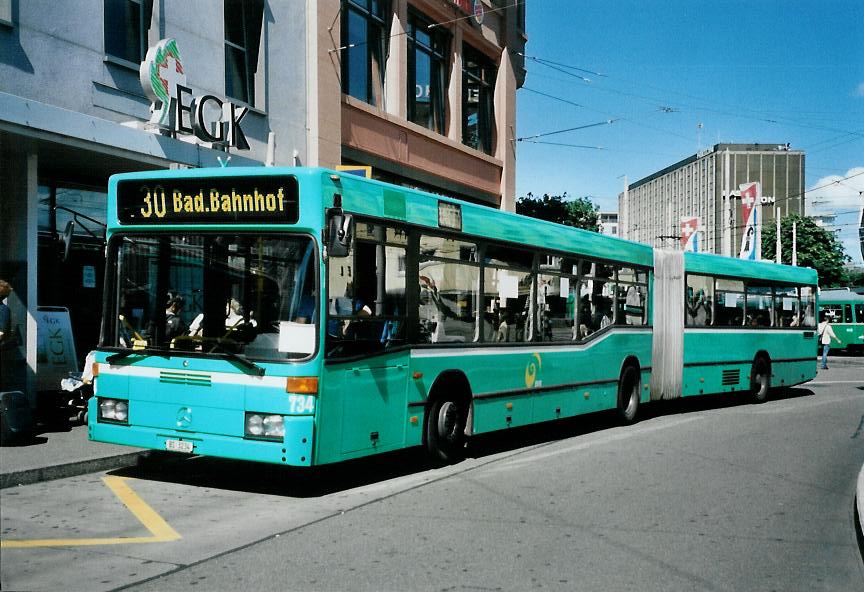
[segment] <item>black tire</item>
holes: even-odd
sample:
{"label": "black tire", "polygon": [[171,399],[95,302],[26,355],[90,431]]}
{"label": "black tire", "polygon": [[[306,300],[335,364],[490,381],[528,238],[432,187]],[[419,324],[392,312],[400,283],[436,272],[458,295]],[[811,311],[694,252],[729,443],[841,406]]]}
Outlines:
{"label": "black tire", "polygon": [[464,402],[451,398],[444,397],[434,401],[429,408],[426,419],[426,448],[433,461],[440,463],[454,463],[464,459],[467,440],[465,432],[468,414],[468,408]]}
{"label": "black tire", "polygon": [[618,386],[617,410],[619,418],[621,422],[628,425],[635,422],[638,414],[641,392],[641,374],[638,368],[632,365],[628,365],[623,370],[619,379]]}
{"label": "black tire", "polygon": [[759,357],[754,360],[751,370],[750,387],[750,392],[751,398],[754,403],[762,403],[767,400],[770,389],[771,378],[770,363],[763,357]]}

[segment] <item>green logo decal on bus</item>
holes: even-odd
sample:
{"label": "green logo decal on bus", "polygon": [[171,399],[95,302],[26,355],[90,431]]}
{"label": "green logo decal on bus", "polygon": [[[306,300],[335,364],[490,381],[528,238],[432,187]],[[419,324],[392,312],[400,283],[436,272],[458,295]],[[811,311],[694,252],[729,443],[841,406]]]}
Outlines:
{"label": "green logo decal on bus", "polygon": [[538,375],[542,369],[542,361],[539,353],[534,353],[532,359],[525,368],[525,384],[526,388],[533,388],[535,384],[539,387],[542,383],[542,381],[538,380]]}

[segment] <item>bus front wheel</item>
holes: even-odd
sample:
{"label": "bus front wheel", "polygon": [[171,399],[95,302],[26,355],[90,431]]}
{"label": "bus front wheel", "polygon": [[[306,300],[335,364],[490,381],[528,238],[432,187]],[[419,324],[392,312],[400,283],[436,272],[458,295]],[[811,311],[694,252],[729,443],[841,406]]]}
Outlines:
{"label": "bus front wheel", "polygon": [[641,375],[639,369],[633,365],[628,365],[622,372],[619,380],[618,389],[618,402],[617,409],[620,420],[625,424],[632,424],[635,420],[637,416],[640,401]]}
{"label": "bus front wheel", "polygon": [[467,438],[465,432],[468,414],[467,405],[457,400],[446,398],[439,398],[433,402],[429,409],[426,421],[426,447],[433,460],[437,462],[452,463],[457,462],[464,457]]}
{"label": "bus front wheel", "polygon": [[770,365],[764,357],[759,357],[754,360],[751,370],[751,376],[750,380],[751,388],[751,397],[754,403],[761,403],[767,400],[768,395],[770,388]]}

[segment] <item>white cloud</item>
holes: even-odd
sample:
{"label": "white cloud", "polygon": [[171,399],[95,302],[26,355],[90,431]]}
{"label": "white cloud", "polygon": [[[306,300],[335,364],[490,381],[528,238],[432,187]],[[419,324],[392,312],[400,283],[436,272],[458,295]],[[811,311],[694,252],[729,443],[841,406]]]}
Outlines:
{"label": "white cloud", "polygon": [[837,215],[834,225],[839,231],[838,235],[847,253],[859,266],[862,262],[862,257],[858,235],[858,225],[861,219],[861,208],[864,203],[864,172],[864,166],[850,168],[845,174],[822,177],[813,184],[806,195],[807,214],[824,214],[831,213]]}

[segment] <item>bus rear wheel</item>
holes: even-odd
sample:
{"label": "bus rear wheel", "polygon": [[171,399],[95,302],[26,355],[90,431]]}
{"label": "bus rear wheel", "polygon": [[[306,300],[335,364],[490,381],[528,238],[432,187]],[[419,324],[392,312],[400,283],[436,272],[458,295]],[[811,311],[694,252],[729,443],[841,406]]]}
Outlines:
{"label": "bus rear wheel", "polygon": [[770,365],[764,357],[759,357],[754,360],[751,370],[751,376],[750,380],[751,388],[751,397],[754,403],[766,402],[770,388]]}
{"label": "bus rear wheel", "polygon": [[632,365],[629,365],[624,368],[619,379],[618,388],[618,399],[617,410],[620,420],[625,424],[632,424],[636,419],[640,401],[641,375],[637,367]]}
{"label": "bus rear wheel", "polygon": [[426,421],[426,449],[435,462],[448,463],[454,463],[464,458],[467,439],[465,432],[468,414],[467,406],[462,402],[449,398],[439,398],[433,402],[428,411]]}

